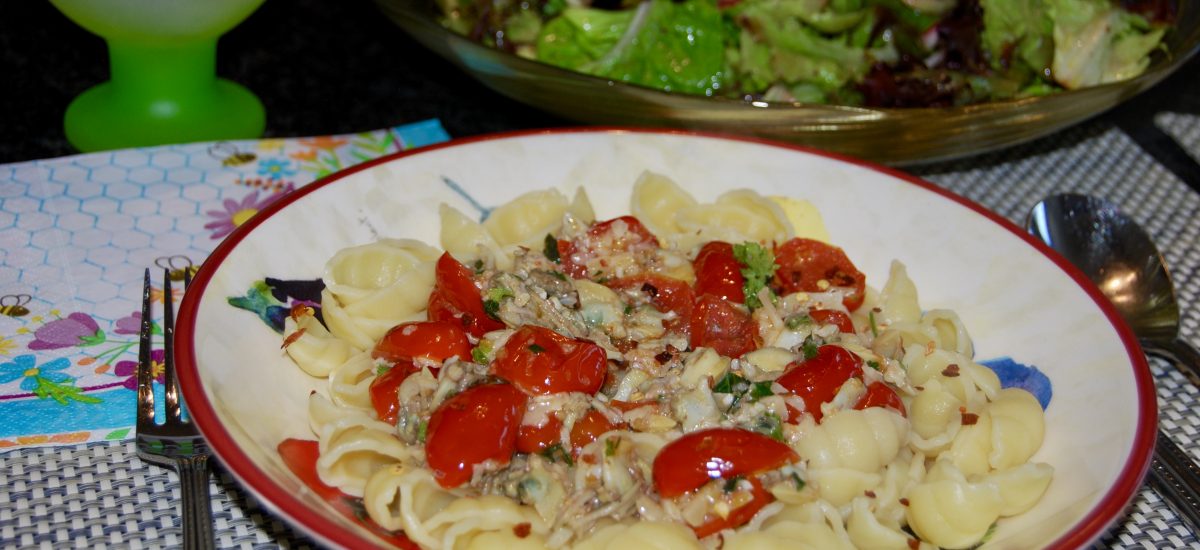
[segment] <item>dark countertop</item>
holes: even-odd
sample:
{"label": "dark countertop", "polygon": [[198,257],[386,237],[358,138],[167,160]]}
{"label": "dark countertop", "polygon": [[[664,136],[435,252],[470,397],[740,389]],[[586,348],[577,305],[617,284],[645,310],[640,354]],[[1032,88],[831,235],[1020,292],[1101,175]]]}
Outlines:
{"label": "dark countertop", "polygon": [[[369,1],[270,0],[219,41],[218,74],[247,86],[265,103],[267,114],[266,136],[288,137],[364,131],[437,117],[453,137],[507,130],[568,125],[572,122],[546,114],[490,91],[404,35]],[[0,163],[74,154],[62,131],[62,112],[76,95],[107,78],[108,64],[104,41],[71,22],[48,2],[8,0],[0,26],[0,68],[6,76],[0,116]],[[1200,93],[1194,93],[1200,65],[1199,56],[1172,77],[1116,110],[1086,124],[1142,126],[1158,111],[1200,113]],[[1137,141],[1144,144],[1162,136],[1148,135]]]}

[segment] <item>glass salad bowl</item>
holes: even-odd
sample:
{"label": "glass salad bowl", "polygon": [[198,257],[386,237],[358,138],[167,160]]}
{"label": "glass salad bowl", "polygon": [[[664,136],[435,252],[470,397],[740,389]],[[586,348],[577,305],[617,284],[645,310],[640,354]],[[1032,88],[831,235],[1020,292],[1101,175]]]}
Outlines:
{"label": "glass salad bowl", "polygon": [[1181,66],[1200,48],[1200,6],[1193,2],[1180,2],[1175,26],[1163,37],[1164,51],[1155,52],[1145,73],[1128,80],[1045,95],[962,106],[935,108],[879,108],[797,103],[776,103],[671,93],[571,71],[478,44],[440,26],[436,5],[428,0],[375,0],[385,14],[419,42],[498,93],[567,119],[592,124],[676,128],[734,133],[794,143],[892,165],[911,165],[966,156],[1032,140],[1099,114],[1161,81]]}

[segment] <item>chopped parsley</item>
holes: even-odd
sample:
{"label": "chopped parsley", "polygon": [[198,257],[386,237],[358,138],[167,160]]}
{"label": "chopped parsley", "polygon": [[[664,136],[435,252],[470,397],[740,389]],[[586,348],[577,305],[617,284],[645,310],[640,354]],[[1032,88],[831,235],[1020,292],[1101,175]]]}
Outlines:
{"label": "chopped parsley", "polygon": [[545,348],[535,343],[528,346],[529,351],[535,354],[539,354],[547,350]]}
{"label": "chopped parsley", "polygon": [[473,268],[476,275],[482,274],[485,268],[484,263],[482,259],[477,259],[473,264]]}
{"label": "chopped parsley", "polygon": [[560,263],[560,253],[558,247],[558,240],[551,234],[547,234],[544,240],[544,248],[543,253],[547,259],[555,263]]}
{"label": "chopped parsley", "polygon": [[785,327],[790,330],[796,330],[803,326],[811,324],[813,319],[805,314],[798,314],[788,317],[785,321]]}
{"label": "chopped parsley", "polygon": [[878,337],[878,331],[876,322],[873,310],[868,313],[868,318],[871,332],[874,337]]}
{"label": "chopped parsley", "polygon": [[482,364],[488,364],[488,359],[493,350],[493,345],[491,341],[485,339],[480,341],[479,345],[472,349],[472,359],[475,363]]}
{"label": "chopped parsley", "polygon": [[513,297],[514,293],[509,289],[502,287],[494,287],[487,291],[486,299],[483,302],[484,311],[491,319],[500,321],[498,314],[500,309],[500,302],[505,298]]}
{"label": "chopped parsley", "polygon": [[428,424],[426,420],[422,420],[417,427],[417,438],[419,442],[423,443],[426,441]]}
{"label": "chopped parsley", "polygon": [[730,410],[734,407],[744,398],[749,395],[751,402],[774,394],[771,389],[772,381],[766,381],[753,383],[741,376],[730,371],[725,374],[712,388],[712,392],[730,394],[733,398],[730,404]]}
{"label": "chopped parsley", "polygon": [[723,491],[728,494],[733,492],[737,489],[739,484],[745,477],[739,475],[731,478],[726,479],[723,485]]}
{"label": "chopped parsley", "polygon": [[392,366],[388,365],[378,365],[376,369],[376,376],[381,376],[393,368]]}
{"label": "chopped parsley", "polygon": [[620,438],[614,437],[606,439],[605,444],[605,456],[611,457],[615,455],[620,445]]}
{"label": "chopped parsley", "polygon": [[792,473],[791,477],[795,485],[797,490],[803,490],[807,483],[802,479],[800,477],[797,473]]}
{"label": "chopped parsley", "polygon": [[870,361],[866,361],[866,363],[869,367],[874,369],[878,371],[881,371],[881,366],[879,362],[872,360],[868,360]]}
{"label": "chopped parsley", "polygon": [[758,296],[759,291],[766,287],[767,282],[773,277],[778,266],[774,262],[774,255],[770,250],[754,242],[746,242],[733,246],[733,252],[736,260],[743,266],[741,273],[745,279],[744,285],[745,303],[751,309],[757,309],[763,305]]}
{"label": "chopped parsley", "polygon": [[814,359],[819,353],[819,345],[815,338],[809,336],[804,341],[801,348],[805,360]]}
{"label": "chopped parsley", "polygon": [[564,450],[561,444],[557,444],[557,443],[543,450],[540,454],[552,462],[562,461],[569,467],[573,466],[573,461],[569,453]]}
{"label": "chopped parsley", "polygon": [[757,423],[754,427],[755,431],[762,433],[778,441],[783,441],[782,419],[774,413],[768,412],[758,419]]}

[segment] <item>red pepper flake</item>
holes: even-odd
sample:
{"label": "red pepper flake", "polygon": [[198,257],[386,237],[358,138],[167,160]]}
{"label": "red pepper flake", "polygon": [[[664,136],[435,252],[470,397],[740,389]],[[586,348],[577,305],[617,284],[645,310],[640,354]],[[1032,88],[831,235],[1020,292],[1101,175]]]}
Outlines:
{"label": "red pepper flake", "polygon": [[302,336],[306,331],[306,329],[302,328],[286,337],[281,346],[281,349],[285,349],[291,344]]}
{"label": "red pepper flake", "polygon": [[973,413],[964,413],[962,416],[962,425],[967,426],[974,425],[978,422],[979,416]]}
{"label": "red pepper flake", "polygon": [[905,506],[909,506],[910,504],[909,500],[906,498],[901,497],[898,502],[902,505]]}
{"label": "red pepper flake", "polygon": [[907,544],[910,549],[914,550],[918,550],[920,546],[920,542],[916,539],[908,539]]}
{"label": "red pepper flake", "polygon": [[865,490],[864,495],[870,498],[876,498],[876,494],[874,491],[870,490]]}
{"label": "red pepper flake", "polygon": [[513,526],[513,531],[514,535],[521,539],[525,538],[529,536],[531,532],[531,524],[528,522],[524,522]]}
{"label": "red pepper flake", "polygon": [[948,377],[956,377],[960,375],[960,370],[958,364],[949,364],[941,373],[942,375]]}
{"label": "red pepper flake", "polygon": [[664,364],[668,362],[673,358],[673,354],[668,351],[664,351],[656,355],[655,356],[656,361],[661,364]]}
{"label": "red pepper flake", "polygon": [[879,307],[874,307],[873,306],[872,311],[876,313],[881,313],[882,311],[883,310]]}
{"label": "red pepper flake", "polygon": [[309,306],[302,304],[296,304],[291,309],[289,313],[290,317],[295,321],[299,321],[300,317],[314,315],[314,310]]}

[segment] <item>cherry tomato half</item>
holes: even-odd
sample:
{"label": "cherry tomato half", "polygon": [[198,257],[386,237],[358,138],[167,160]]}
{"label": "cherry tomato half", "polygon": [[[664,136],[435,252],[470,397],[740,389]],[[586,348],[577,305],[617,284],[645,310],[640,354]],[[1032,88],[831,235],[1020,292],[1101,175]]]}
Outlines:
{"label": "cherry tomato half", "polygon": [[696,275],[694,289],[696,296],[711,295],[742,304],[745,300],[744,290],[745,279],[741,272],[742,267],[733,254],[733,247],[730,243],[719,241],[710,241],[702,247],[693,262],[693,269]]}
{"label": "cherry tomato half", "polygon": [[[586,261],[577,263],[576,256],[586,257],[595,254],[608,254],[642,248],[653,249],[659,246],[657,238],[634,216],[623,216],[609,220],[595,223],[588,229],[586,238],[574,241],[558,240],[558,249],[561,266],[565,274],[577,279],[588,278]],[[614,238],[603,247],[596,245],[598,241]],[[615,233],[620,230],[624,232],[618,237]]]}
{"label": "cherry tomato half", "polygon": [[736,428],[713,428],[688,433],[664,446],[655,458],[652,468],[653,483],[660,495],[665,498],[673,498],[695,489],[714,479],[753,475],[772,470],[799,459],[798,455],[787,445],[758,433]]}
{"label": "cherry tomato half", "polygon": [[845,313],[837,310],[815,309],[809,310],[809,315],[816,323],[824,325],[827,324],[833,324],[837,326],[840,332],[853,334],[855,331],[851,318]]}
{"label": "cherry tomato half", "polygon": [[693,306],[694,294],[690,286],[683,281],[673,278],[649,274],[640,275],[609,280],[604,285],[616,291],[639,290],[647,294],[652,305],[662,313],[674,313],[674,317],[664,322],[664,328],[669,331],[686,333]]}
{"label": "cherry tomato half", "polygon": [[[824,345],[819,348],[816,357],[791,364],[787,371],[775,381],[804,400],[807,412],[818,422],[822,420],[821,404],[832,400],[846,381],[853,377],[862,378],[862,361],[860,357],[840,346],[834,345]],[[789,418],[790,423],[797,423],[799,414],[793,410]]]}
{"label": "cherry tomato half", "polygon": [[529,395],[544,395],[563,392],[581,392],[592,396],[600,389],[607,375],[607,354],[603,348],[590,341],[569,338],[547,328],[533,325],[526,325],[516,330],[496,354],[492,366],[492,373],[506,380]]}
{"label": "cherry tomato half", "polygon": [[749,313],[733,303],[712,295],[705,295],[697,298],[694,304],[690,320],[689,341],[692,347],[710,347],[724,356],[735,358],[758,348],[758,327]]}
{"label": "cherry tomato half", "polygon": [[816,292],[825,290],[819,281],[825,281],[831,286],[849,288],[842,300],[848,310],[853,311],[860,307],[865,297],[865,277],[855,266],[840,248],[815,240],[800,238],[794,238],[775,249],[775,260],[779,268],[774,275],[773,284],[784,294],[799,292]]}
{"label": "cherry tomato half", "polygon": [[516,445],[516,451],[524,453],[539,453],[559,442],[562,427],[562,423],[557,416],[550,414],[546,423],[541,426],[523,424],[519,427]]}
{"label": "cherry tomato half", "polygon": [[376,345],[371,356],[391,362],[409,359],[421,358],[442,363],[452,357],[467,359],[471,357],[471,347],[465,331],[460,323],[445,320],[402,323],[390,329]]}
{"label": "cherry tomato half", "polygon": [[372,405],[380,420],[393,425],[397,424],[399,407],[398,398],[398,388],[408,376],[420,370],[409,360],[400,360],[394,364],[392,368],[375,378],[369,385],[369,394]]}
{"label": "cherry tomato half", "polygon": [[325,500],[346,517],[364,524],[370,530],[385,541],[404,550],[420,550],[420,547],[410,540],[403,532],[386,530],[370,519],[355,511],[354,507],[350,504],[354,498],[334,487],[326,485],[321,481],[317,472],[317,461],[319,457],[319,443],[314,440],[303,440],[290,438],[283,441],[277,446],[277,450],[286,467],[294,474],[319,497]]}
{"label": "cherry tomato half", "polygon": [[591,443],[607,432],[619,429],[620,425],[612,423],[607,417],[595,409],[591,409],[582,417],[575,422],[570,434],[570,442],[573,450],[578,450]]}
{"label": "cherry tomato half", "polygon": [[433,413],[427,426],[426,459],[435,479],[442,487],[453,488],[469,481],[472,477],[474,466],[490,459],[501,465],[507,464],[515,450],[519,427],[528,397],[510,384],[487,384],[472,387],[446,400]]}
{"label": "cherry tomato half", "polygon": [[474,283],[469,269],[455,259],[448,253],[444,253],[436,264],[434,288],[429,298],[427,315],[431,321],[450,321],[458,324],[467,332],[478,337],[490,331],[505,328],[502,323],[487,316],[484,310],[481,293]]}
{"label": "cherry tomato half", "polygon": [[880,382],[876,382],[867,386],[866,392],[857,402],[853,408],[860,410],[870,407],[884,407],[893,409],[901,415],[906,417],[906,410],[902,401],[897,393],[890,387],[886,384]]}
{"label": "cherry tomato half", "polygon": [[765,489],[757,478],[752,477],[747,480],[752,486],[751,495],[752,499],[745,504],[731,511],[726,517],[716,516],[701,525],[692,527],[697,538],[703,538],[722,530],[735,528],[749,522],[758,511],[775,500],[774,496]]}

